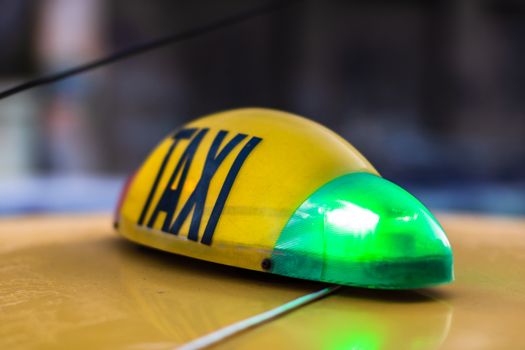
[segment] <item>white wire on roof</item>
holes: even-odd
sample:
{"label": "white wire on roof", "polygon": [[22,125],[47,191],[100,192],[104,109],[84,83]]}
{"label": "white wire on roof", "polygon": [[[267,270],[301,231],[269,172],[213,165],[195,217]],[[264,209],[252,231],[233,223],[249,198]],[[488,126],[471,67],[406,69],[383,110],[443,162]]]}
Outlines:
{"label": "white wire on roof", "polygon": [[217,343],[231,336],[283,315],[291,311],[314,301],[325,297],[331,294],[341,288],[341,286],[332,286],[298,298],[270,310],[230,325],[208,334],[175,348],[181,350],[193,350],[202,349]]}

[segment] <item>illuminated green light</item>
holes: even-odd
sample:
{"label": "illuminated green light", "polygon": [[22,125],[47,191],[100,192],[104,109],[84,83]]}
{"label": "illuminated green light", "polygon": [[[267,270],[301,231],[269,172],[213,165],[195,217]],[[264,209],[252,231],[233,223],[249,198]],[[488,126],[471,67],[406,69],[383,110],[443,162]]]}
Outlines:
{"label": "illuminated green light", "polygon": [[309,197],[296,211],[283,230],[276,245],[273,256],[272,272],[283,275],[342,284],[376,288],[399,289],[415,288],[449,282],[453,279],[452,262],[452,252],[447,238],[440,225],[429,211],[414,197],[398,186],[378,176],[366,173],[355,173],[340,177],[326,184]]}

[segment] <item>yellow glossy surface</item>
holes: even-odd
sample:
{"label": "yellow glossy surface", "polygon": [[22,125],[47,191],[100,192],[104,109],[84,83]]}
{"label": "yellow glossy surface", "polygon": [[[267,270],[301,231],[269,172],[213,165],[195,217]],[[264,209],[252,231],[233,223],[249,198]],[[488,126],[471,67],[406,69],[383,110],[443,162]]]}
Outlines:
{"label": "yellow glossy surface", "polygon": [[[179,215],[182,207],[188,200],[201,178],[207,155],[215,138],[222,129],[229,132],[221,144],[222,148],[239,133],[248,135],[223,161],[212,178],[207,195],[199,232],[201,237],[228,173],[241,149],[254,137],[262,139],[245,160],[234,182],[217,225],[211,246],[187,239],[190,219],[186,220],[178,235],[161,232],[166,213],[162,211],[156,219],[152,229],[137,225],[148,196],[166,156],[174,142],[171,136],[164,140],[150,155],[135,175],[120,212],[119,232],[131,240],[167,251],[254,270],[261,270],[261,261],[270,256],[280,233],[294,212],[307,197],[324,184],[342,175],[354,172],[378,173],[365,158],[346,141],[330,130],[312,121],[284,112],[258,108],[248,108],[217,113],[194,121],[181,128],[209,128],[198,147],[188,172],[174,217]],[[150,218],[166,187],[177,188],[181,175],[169,184],[171,176],[191,141],[185,138],[177,144],[167,162],[145,218]]]}
{"label": "yellow glossy surface", "polygon": [[[223,326],[269,309],[302,295],[321,288],[322,284],[222,266],[141,247],[119,238],[110,227],[110,215],[81,215],[7,218],[0,220],[0,348],[5,349],[93,349],[169,349]],[[525,303],[525,220],[460,216],[438,216],[455,248],[456,282],[451,285],[430,289],[407,292],[363,290],[347,287],[337,294],[316,302],[276,320],[236,336],[214,347],[222,349],[436,349],[525,349],[523,330]]]}

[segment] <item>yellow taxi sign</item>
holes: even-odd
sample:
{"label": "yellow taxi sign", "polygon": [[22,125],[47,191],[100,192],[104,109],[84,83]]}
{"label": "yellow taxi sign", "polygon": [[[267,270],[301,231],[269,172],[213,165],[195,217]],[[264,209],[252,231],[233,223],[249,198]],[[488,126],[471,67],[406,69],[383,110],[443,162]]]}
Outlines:
{"label": "yellow taxi sign", "polygon": [[[384,286],[373,278],[369,281],[361,276],[358,281],[339,273],[333,275],[330,271],[338,271],[349,266],[345,261],[345,251],[332,256],[318,247],[338,241],[331,238],[342,232],[330,233],[328,238],[322,238],[325,233],[334,231],[333,225],[344,225],[345,216],[352,218],[354,225],[367,217],[374,222],[376,214],[365,208],[347,206],[347,198],[329,199],[330,203],[314,203],[314,215],[309,212],[312,196],[329,186],[335,194],[340,182],[360,182],[365,188],[369,182],[384,181],[366,159],[347,142],[330,130],[310,120],[284,112],[268,109],[250,108],[222,112],[193,121],[179,129],[160,143],[135,174],[123,196],[123,200],[117,215],[118,230],[125,237],[142,244],[178,254],[248,269],[266,271],[296,277],[350,284],[397,288],[400,281],[388,281]],[[367,257],[362,246],[354,246],[358,249],[350,255],[355,263]],[[378,228],[346,226],[354,238],[356,229],[372,232]],[[331,270],[323,271],[323,266],[333,266]],[[342,211],[334,206],[346,205]]]}

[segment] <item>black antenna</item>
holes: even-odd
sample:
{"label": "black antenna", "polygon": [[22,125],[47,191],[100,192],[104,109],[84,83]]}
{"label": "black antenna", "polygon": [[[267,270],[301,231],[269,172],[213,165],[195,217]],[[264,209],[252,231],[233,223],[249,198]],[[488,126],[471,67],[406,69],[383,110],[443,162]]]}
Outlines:
{"label": "black antenna", "polygon": [[146,42],[118,51],[112,54],[81,65],[58,72],[36,78],[12,87],[0,92],[0,99],[3,99],[23,91],[39,86],[55,82],[108,64],[158,48],[183,41],[192,38],[232,25],[242,22],[248,19],[275,11],[289,5],[298,0],[277,0],[263,6],[238,13],[228,17],[203,25],[184,31]]}

